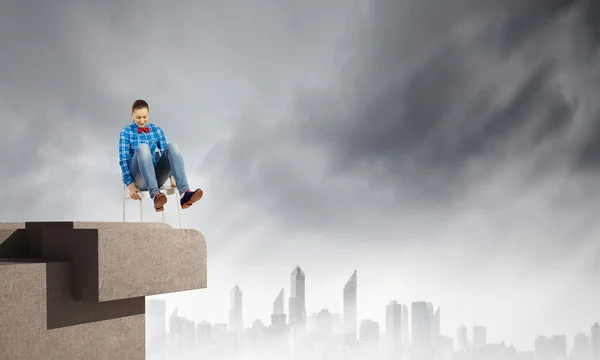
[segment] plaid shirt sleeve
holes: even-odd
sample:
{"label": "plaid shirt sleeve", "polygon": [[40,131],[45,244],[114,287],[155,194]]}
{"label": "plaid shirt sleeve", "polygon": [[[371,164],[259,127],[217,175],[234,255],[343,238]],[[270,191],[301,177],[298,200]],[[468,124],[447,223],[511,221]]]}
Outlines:
{"label": "plaid shirt sleeve", "polygon": [[122,129],[120,133],[119,144],[119,164],[121,168],[122,174],[122,179],[124,184],[127,186],[134,182],[130,172],[130,164],[132,159],[130,152],[130,147],[131,147],[129,134],[128,127]]}
{"label": "plaid shirt sleeve", "polygon": [[160,152],[161,156],[165,153],[167,145],[167,141],[164,132],[161,128],[157,126],[156,129],[157,138],[158,138],[157,146]]}
{"label": "plaid shirt sleeve", "polygon": [[[156,128],[156,132],[158,139],[158,141],[157,146],[160,152],[161,156],[165,153],[168,144],[164,132],[161,128],[157,126]],[[172,172],[171,171],[170,176],[172,176]]]}

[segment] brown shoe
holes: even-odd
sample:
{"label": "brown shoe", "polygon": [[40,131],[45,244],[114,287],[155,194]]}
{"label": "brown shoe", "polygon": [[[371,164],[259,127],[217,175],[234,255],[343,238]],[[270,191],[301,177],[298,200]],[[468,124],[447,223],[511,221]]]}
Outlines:
{"label": "brown shoe", "polygon": [[154,207],[156,212],[160,212],[164,210],[164,205],[167,201],[168,200],[166,195],[164,193],[160,192],[156,194],[153,199],[154,201]]}
{"label": "brown shoe", "polygon": [[194,203],[201,199],[203,195],[203,191],[200,189],[196,189],[195,191],[187,190],[184,194],[180,201],[180,202],[182,209],[184,209],[188,208]]}

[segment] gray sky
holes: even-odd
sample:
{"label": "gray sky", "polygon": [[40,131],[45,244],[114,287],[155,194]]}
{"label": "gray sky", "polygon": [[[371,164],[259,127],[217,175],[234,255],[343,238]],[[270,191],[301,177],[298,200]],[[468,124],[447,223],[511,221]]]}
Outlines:
{"label": "gray sky", "polygon": [[[567,334],[569,338],[600,320],[598,278],[599,145],[597,48],[600,30],[593,20],[600,10],[590,1],[479,0],[279,1],[182,1],[167,5],[156,2],[42,2],[4,1],[0,7],[0,110],[4,134],[0,163],[6,186],[0,214],[5,221],[46,220],[121,221],[121,205],[117,145],[119,128],[130,122],[129,109],[134,99],[143,98],[150,102],[151,117],[183,151],[191,184],[206,189],[203,202],[184,212],[184,226],[201,230],[207,236],[209,249],[209,289],[167,296],[170,307],[180,306],[180,314],[199,320],[226,322],[228,292],[237,282],[243,290],[246,324],[259,317],[267,323],[272,302],[283,286],[289,297],[289,273],[299,264],[306,274],[308,311],[341,311],[343,285],[354,269],[358,269],[359,317],[384,321],[385,303],[428,300],[442,307],[442,332],[454,337],[457,325],[486,324],[490,341],[503,341],[530,350],[536,335]],[[137,220],[136,205],[128,204],[128,219]],[[167,204],[167,219],[175,225],[175,209]],[[146,219],[161,221],[146,203]]]}

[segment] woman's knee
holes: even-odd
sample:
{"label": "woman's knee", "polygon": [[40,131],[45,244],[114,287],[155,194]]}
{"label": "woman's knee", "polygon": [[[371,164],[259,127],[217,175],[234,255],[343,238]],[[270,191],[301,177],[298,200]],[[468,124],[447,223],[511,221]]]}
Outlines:
{"label": "woman's knee", "polygon": [[180,153],[178,145],[174,143],[168,143],[167,146],[167,148],[170,152],[179,154]]}

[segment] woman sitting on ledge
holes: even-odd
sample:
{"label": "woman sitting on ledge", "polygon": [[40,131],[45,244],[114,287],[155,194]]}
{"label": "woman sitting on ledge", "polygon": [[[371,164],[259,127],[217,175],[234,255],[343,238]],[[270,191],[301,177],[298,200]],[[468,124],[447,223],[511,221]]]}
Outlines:
{"label": "woman sitting on ledge", "polygon": [[[139,191],[148,191],[154,202],[154,207],[157,212],[164,210],[164,205],[167,201],[167,196],[158,189],[170,178],[172,187],[177,187],[180,195],[180,205],[184,210],[203,197],[203,192],[200,188],[193,191],[189,189],[182,156],[174,143],[167,143],[163,130],[158,126],[148,122],[149,114],[149,104],[143,100],[136,100],[132,106],[132,113],[133,123],[124,127],[120,132],[119,147],[119,162],[122,173],[122,180],[129,190],[132,199],[140,200]],[[156,151],[157,147],[160,153],[157,157]]]}

